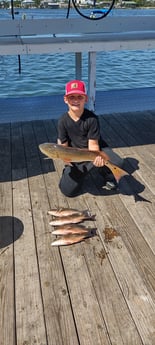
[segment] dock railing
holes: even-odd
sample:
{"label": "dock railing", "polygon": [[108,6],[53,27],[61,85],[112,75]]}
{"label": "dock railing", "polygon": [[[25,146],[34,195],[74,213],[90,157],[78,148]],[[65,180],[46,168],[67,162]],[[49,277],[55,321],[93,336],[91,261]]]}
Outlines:
{"label": "dock railing", "polygon": [[82,53],[88,53],[88,83],[89,109],[94,110],[95,98],[96,74],[96,53],[100,51],[125,50],[136,50],[155,49],[155,16],[132,16],[128,17],[114,16],[108,16],[105,18],[97,21],[93,20],[88,20],[84,18],[52,19],[40,19],[0,20],[0,55],[51,54],[60,53],[62,54],[71,52],[75,54],[75,78],[82,79]]}

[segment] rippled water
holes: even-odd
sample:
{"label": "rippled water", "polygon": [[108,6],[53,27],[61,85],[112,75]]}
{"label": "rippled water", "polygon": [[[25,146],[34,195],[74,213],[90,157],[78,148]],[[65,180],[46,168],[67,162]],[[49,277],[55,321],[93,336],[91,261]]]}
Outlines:
{"label": "rippled water", "polygon": [[[18,56],[0,56],[0,97],[36,96],[41,95],[59,94],[64,92],[64,85],[69,79],[73,79],[75,76],[75,70],[74,66],[75,58],[74,54],[69,53],[67,54],[35,55],[21,56],[22,74],[18,73]],[[155,50],[146,50],[144,51],[124,51],[102,52],[97,53],[97,69],[96,76],[97,84],[96,86],[97,90],[103,90],[126,89],[144,87],[155,87]],[[56,16],[65,18],[66,14],[66,10],[48,10],[31,9],[25,10],[27,18],[39,18]],[[118,14],[121,15],[155,15],[155,10],[113,10],[112,15]],[[83,54],[83,79],[87,84],[87,75],[88,71],[87,60],[87,54]],[[11,14],[6,10],[0,10],[0,19],[9,18]],[[23,9],[21,9],[18,16],[22,16],[23,12]],[[76,16],[75,11],[71,11],[71,16]]]}

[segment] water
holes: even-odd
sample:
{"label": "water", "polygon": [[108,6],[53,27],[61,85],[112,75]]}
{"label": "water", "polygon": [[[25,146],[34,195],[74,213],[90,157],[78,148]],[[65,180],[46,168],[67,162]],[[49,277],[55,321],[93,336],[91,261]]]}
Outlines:
{"label": "water", "polygon": [[[21,56],[21,60],[22,74],[18,73],[18,56],[0,56],[0,97],[39,96],[64,93],[64,84],[70,79],[74,79],[75,75],[75,54],[69,53],[67,54],[33,55]],[[155,50],[146,50],[142,51],[124,51],[102,52],[97,53],[97,65],[96,78],[97,82],[96,89],[101,91],[120,89],[127,89],[147,87],[155,87]],[[30,9],[20,9],[19,14],[14,17],[19,18],[25,13],[27,18],[49,18],[53,17],[60,18],[65,18],[68,10]],[[113,10],[110,15],[155,15],[155,9],[140,9],[122,10]],[[87,83],[88,66],[87,65],[88,54],[83,54],[82,68],[83,80]],[[9,10],[0,10],[0,19],[12,19]],[[71,10],[70,17],[77,16],[75,10]]]}

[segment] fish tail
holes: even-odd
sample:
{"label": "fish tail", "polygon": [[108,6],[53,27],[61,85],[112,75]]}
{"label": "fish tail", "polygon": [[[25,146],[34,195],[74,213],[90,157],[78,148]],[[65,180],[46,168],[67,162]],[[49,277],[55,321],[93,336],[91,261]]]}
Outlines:
{"label": "fish tail", "polygon": [[110,169],[114,176],[117,182],[119,182],[119,181],[123,176],[128,175],[129,175],[126,171],[113,164],[112,162],[108,161],[106,161],[105,163],[105,167],[106,166]]}
{"label": "fish tail", "polygon": [[82,214],[87,217],[90,217],[91,216],[91,212],[89,210],[86,210],[82,211]]}
{"label": "fish tail", "polygon": [[95,214],[93,215],[89,215],[88,219],[96,221],[95,220],[96,215]]}

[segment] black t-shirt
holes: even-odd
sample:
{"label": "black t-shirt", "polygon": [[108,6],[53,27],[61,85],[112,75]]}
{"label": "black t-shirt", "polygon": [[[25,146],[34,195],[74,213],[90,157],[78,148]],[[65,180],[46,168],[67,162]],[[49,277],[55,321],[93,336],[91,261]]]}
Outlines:
{"label": "black t-shirt", "polygon": [[82,115],[78,121],[74,121],[69,115],[68,112],[64,113],[58,122],[58,137],[61,141],[62,144],[68,141],[69,145],[69,146],[81,148],[88,148],[88,141],[89,139],[94,140],[98,140],[100,145],[100,128],[98,118],[93,112],[88,110],[89,109],[84,109],[84,111]]}

